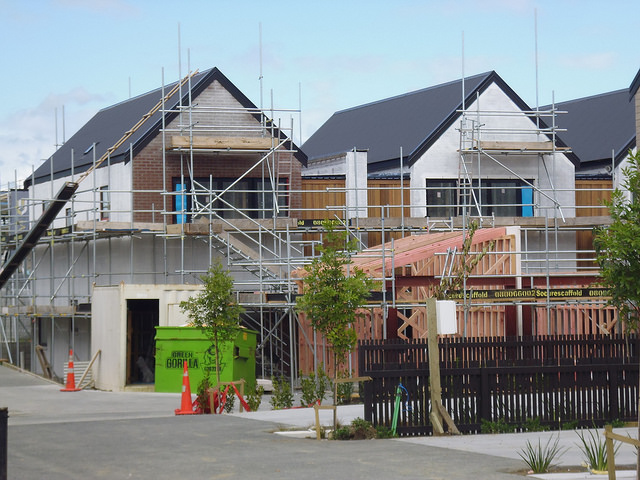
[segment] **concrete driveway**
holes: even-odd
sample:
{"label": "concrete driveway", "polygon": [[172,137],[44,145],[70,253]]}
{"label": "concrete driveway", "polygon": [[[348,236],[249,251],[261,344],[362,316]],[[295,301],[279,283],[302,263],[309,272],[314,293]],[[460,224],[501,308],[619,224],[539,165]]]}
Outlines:
{"label": "concrete driveway", "polygon": [[[60,393],[60,385],[0,365],[0,406],[9,408],[8,451],[8,479],[66,479],[111,478],[166,479],[183,478],[302,479],[364,478],[457,479],[496,479],[523,478],[524,465],[517,453],[527,441],[544,440],[549,433],[413,438],[342,442],[292,438],[272,433],[278,430],[309,427],[314,421],[313,409],[271,411],[266,397],[260,411],[242,414],[175,416],[173,411],[180,406],[180,394],[88,391]],[[563,465],[580,465],[576,432],[560,432],[561,444],[569,448],[562,460]],[[362,414],[362,406],[339,407],[338,415],[344,425]],[[617,457],[617,464],[635,464],[635,454],[622,447]],[[562,479],[589,478],[574,472],[571,477],[545,477]],[[330,412],[325,412],[325,423],[330,423]],[[618,478],[627,478],[628,472],[620,472]]]}

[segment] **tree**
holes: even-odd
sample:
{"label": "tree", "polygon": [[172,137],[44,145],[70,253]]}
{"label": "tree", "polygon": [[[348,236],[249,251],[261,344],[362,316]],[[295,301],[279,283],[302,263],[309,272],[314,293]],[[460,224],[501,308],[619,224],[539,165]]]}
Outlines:
{"label": "tree", "polygon": [[[594,240],[594,244],[603,284],[611,290],[610,304],[618,308],[619,319],[626,324],[627,329],[638,331],[640,316],[640,152],[635,154],[629,153],[629,164],[622,171],[625,178],[623,185],[626,192],[618,188],[613,191],[610,201],[604,203],[609,207],[612,222],[610,226],[598,228]],[[637,479],[640,480],[640,455],[637,457]],[[640,408],[638,414],[638,435],[640,439]]]}
{"label": "tree", "polygon": [[211,266],[207,274],[200,277],[204,284],[204,289],[198,294],[180,303],[180,308],[190,319],[194,325],[202,329],[214,348],[215,352],[216,380],[219,386],[221,369],[220,354],[221,350],[226,343],[234,341],[240,328],[240,316],[244,310],[241,306],[236,303],[233,294],[233,279],[228,272],[224,270],[220,262]]}
{"label": "tree", "polygon": [[[297,299],[297,310],[306,314],[315,330],[321,333],[332,346],[334,358],[334,380],[337,379],[338,367],[346,361],[347,355],[354,349],[357,339],[354,323],[364,315],[359,311],[365,304],[375,283],[363,270],[352,266],[351,256],[356,250],[356,239],[349,239],[347,232],[336,231],[334,223],[327,221],[322,224],[327,231],[324,244],[318,248],[320,253],[306,269],[307,275],[303,280],[303,295]],[[336,401],[334,387],[334,406]]]}
{"label": "tree", "polygon": [[628,166],[622,170],[625,179],[623,183],[624,191],[618,188],[613,191],[611,200],[605,203],[609,208],[612,221],[610,226],[597,228],[594,240],[594,244],[603,284],[611,289],[611,299],[609,303],[617,307],[619,314],[619,319],[624,322],[629,329],[637,331],[640,318],[640,153],[630,154]]}

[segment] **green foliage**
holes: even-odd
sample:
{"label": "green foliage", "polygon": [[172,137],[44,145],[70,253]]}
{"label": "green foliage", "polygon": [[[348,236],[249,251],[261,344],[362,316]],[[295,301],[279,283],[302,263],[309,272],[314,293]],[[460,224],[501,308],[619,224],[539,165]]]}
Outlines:
{"label": "green foliage", "polygon": [[335,429],[332,438],[335,440],[346,440],[353,439],[355,440],[376,438],[377,434],[377,430],[371,424],[371,423],[361,418],[354,418],[349,426],[342,426]]}
{"label": "green foliage", "polygon": [[617,419],[615,419],[610,422],[612,428],[622,428],[626,426],[626,422],[623,420]]}
{"label": "green foliage", "polygon": [[554,464],[553,462],[557,460],[566,452],[566,448],[559,447],[559,434],[552,443],[554,436],[550,437],[543,447],[539,438],[537,446],[532,444],[527,440],[525,447],[518,454],[532,471],[534,473],[546,473]]}
{"label": "green foliage", "polygon": [[[353,382],[342,382],[337,384],[337,404],[340,405],[349,404],[351,401],[351,396],[354,390]],[[338,374],[338,378],[347,378],[352,376],[354,372],[341,372]]]}
{"label": "green foliage", "polygon": [[216,383],[220,384],[220,375],[222,366],[220,360],[220,348],[226,343],[234,340],[240,327],[240,316],[244,310],[241,306],[236,303],[233,294],[233,279],[229,273],[223,269],[222,264],[218,263],[211,266],[207,275],[201,277],[204,287],[200,293],[180,303],[180,308],[189,318],[193,324],[203,330],[205,334],[215,348],[216,376]]}
{"label": "green foliage", "polygon": [[331,381],[324,371],[321,364],[317,375],[311,373],[307,378],[301,378],[301,383],[302,397],[300,402],[302,407],[306,407],[317,402],[321,403],[325,399],[327,390],[331,389]]}
{"label": "green foliage", "polygon": [[332,438],[335,440],[347,440],[351,439],[351,429],[347,426],[343,426],[345,427],[340,427],[335,429],[333,433]]}
{"label": "green foliage", "polygon": [[[598,433],[591,430],[587,430],[588,436],[584,432],[578,431],[576,432],[581,442],[578,446],[582,452],[588,466],[591,470],[606,471],[608,467],[608,461],[606,449],[606,442],[604,438],[599,436]],[[617,443],[614,449],[614,454],[620,449],[620,443]]]}
{"label": "green foliage", "polygon": [[258,410],[260,406],[264,392],[264,388],[262,385],[258,385],[253,391],[246,394],[245,399],[251,411],[253,412]]}
{"label": "green foliage", "polygon": [[471,255],[471,249],[474,235],[480,225],[475,221],[471,221],[468,226],[467,234],[463,241],[462,248],[460,254],[455,256],[453,266],[451,270],[451,274],[442,278],[441,283],[435,286],[433,292],[433,296],[438,299],[447,299],[449,295],[452,291],[461,291],[463,288],[464,279],[468,277],[477,265],[487,253],[494,245],[493,241],[488,245],[484,247],[482,251]]}
{"label": "green foliage", "polygon": [[630,199],[622,189],[616,189],[612,194],[611,201],[605,203],[609,208],[612,222],[610,226],[597,228],[594,244],[598,261],[600,267],[603,284],[611,289],[611,299],[609,303],[618,308],[621,320],[625,321],[631,329],[637,329],[640,318],[640,152],[629,155],[629,165],[622,170],[625,177],[623,186],[629,193]]}
{"label": "green foliage", "polygon": [[342,364],[356,344],[357,338],[353,323],[362,315],[358,310],[364,306],[371,290],[375,284],[362,270],[351,266],[351,256],[356,250],[356,241],[347,237],[347,232],[337,232],[332,222],[324,222],[323,226],[327,231],[324,245],[318,247],[320,255],[313,258],[311,264],[306,268],[307,274],[304,280],[304,294],[297,299],[297,309],[307,315],[313,328],[321,333],[331,345],[336,359],[336,364]]}
{"label": "green foliage", "polygon": [[550,426],[542,425],[539,417],[535,417],[526,420],[522,426],[523,430],[527,432],[533,432],[548,431]]}
{"label": "green foliage", "polygon": [[574,421],[570,421],[562,423],[561,428],[563,430],[575,430],[577,429],[579,425],[579,421],[577,420],[572,420]]}
{"label": "green foliage", "polygon": [[393,432],[391,428],[384,425],[379,425],[375,427],[376,433],[376,438],[381,439],[389,438],[393,438],[394,436]]}
{"label": "green foliage", "polygon": [[270,402],[274,410],[287,408],[291,408],[293,404],[293,396],[290,384],[284,377],[272,377],[273,390]]}
{"label": "green foliage", "polygon": [[224,412],[227,413],[232,413],[233,410],[235,405],[235,392],[230,389],[227,393],[226,399],[224,407]]}
{"label": "green foliage", "polygon": [[376,432],[371,423],[361,418],[356,418],[351,421],[352,437],[355,439],[366,439],[375,438]]}
{"label": "green foliage", "polygon": [[490,434],[499,433],[510,433],[515,432],[516,426],[507,423],[504,419],[500,418],[497,422],[490,421],[485,419],[481,419],[481,433],[492,433]]}
{"label": "green foliage", "polygon": [[353,383],[349,382],[347,383],[339,383],[337,386],[337,402],[339,405],[343,405],[351,403],[351,396],[354,390],[353,387]]}
{"label": "green foliage", "polygon": [[208,377],[204,377],[199,384],[197,390],[197,403],[202,412],[206,413],[210,413],[209,396],[207,391],[211,386],[210,381]]}

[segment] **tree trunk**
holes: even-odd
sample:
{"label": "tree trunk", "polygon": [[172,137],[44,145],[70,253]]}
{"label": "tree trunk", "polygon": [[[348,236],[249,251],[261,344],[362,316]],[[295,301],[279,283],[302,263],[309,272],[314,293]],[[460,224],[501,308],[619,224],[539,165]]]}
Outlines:
{"label": "tree trunk", "polygon": [[337,387],[338,371],[337,356],[334,352],[334,366],[333,399],[333,403],[334,407],[333,412],[333,429],[334,435],[337,428]]}
{"label": "tree trunk", "polygon": [[220,366],[219,351],[218,338],[217,333],[214,333],[215,352],[216,372],[216,387],[219,387],[220,383]]}
{"label": "tree trunk", "polygon": [[[637,447],[636,450],[636,480],[640,480],[640,452]],[[637,438],[640,439],[640,392],[639,395],[638,404],[637,406],[638,410],[637,417],[638,425]],[[639,382],[640,380],[640,371],[639,373]]]}

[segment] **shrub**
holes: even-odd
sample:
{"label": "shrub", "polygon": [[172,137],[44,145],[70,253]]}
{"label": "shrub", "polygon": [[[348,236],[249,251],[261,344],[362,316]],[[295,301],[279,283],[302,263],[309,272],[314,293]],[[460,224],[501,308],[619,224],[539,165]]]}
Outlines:
{"label": "shrub", "polygon": [[361,418],[355,418],[351,423],[352,435],[354,439],[366,439],[375,438],[376,431],[371,424],[371,423]]}
{"label": "shrub", "polygon": [[567,449],[559,447],[559,434],[551,444],[554,437],[550,437],[543,448],[539,438],[537,446],[527,441],[524,449],[518,453],[533,473],[546,473],[554,465],[553,462],[559,458]]}
{"label": "shrub", "polygon": [[197,393],[197,399],[196,399],[198,407],[202,410],[203,413],[211,413],[209,402],[209,398],[207,390],[211,387],[209,378],[205,377],[201,381],[198,386]]}
{"label": "shrub", "polygon": [[[353,439],[355,440],[376,438],[378,429],[373,427],[371,423],[361,418],[355,418],[349,426],[342,426],[335,429],[332,438],[336,440],[346,440]],[[391,436],[390,431],[387,427],[382,427],[387,429],[383,431],[386,436],[383,438],[388,438]]]}
{"label": "shrub", "polygon": [[259,409],[264,391],[264,387],[260,385],[256,387],[253,391],[246,394],[245,399],[251,411],[256,411]]}
{"label": "shrub", "polygon": [[227,393],[226,400],[223,408],[225,413],[230,413],[233,411],[235,404],[235,394],[233,390],[229,389]]}
{"label": "shrub", "polygon": [[293,396],[289,382],[283,377],[275,378],[277,377],[272,377],[273,389],[272,396],[270,400],[273,409],[275,410],[287,408],[291,408],[293,404]]}
{"label": "shrub", "polygon": [[[582,442],[578,445],[584,456],[586,463],[591,470],[602,471],[606,471],[608,467],[608,462],[605,439],[601,437],[595,431],[595,433],[591,430],[587,430],[588,436],[583,432],[576,432]],[[614,455],[619,449],[621,444],[617,443],[614,449]]]}
{"label": "shrub", "polygon": [[527,432],[531,432],[548,431],[550,426],[542,425],[539,417],[534,417],[536,418],[527,419],[523,425],[523,430]]}
{"label": "shrub", "polygon": [[562,430],[573,430],[577,429],[579,425],[579,421],[577,420],[572,420],[574,421],[569,421],[562,424],[561,427]]}
{"label": "shrub", "polygon": [[395,436],[390,428],[384,425],[379,425],[375,427],[376,434],[376,438],[381,439],[389,438],[393,438]]}
{"label": "shrub", "polygon": [[351,439],[351,429],[347,426],[343,426],[345,427],[340,427],[336,429],[333,433],[332,438],[335,440],[347,440]]}
{"label": "shrub", "polygon": [[[351,400],[351,396],[354,390],[352,382],[347,382],[343,383],[337,383],[337,403],[340,405],[349,404]],[[339,374],[339,378],[347,378],[352,375],[348,372],[344,372]]]}
{"label": "shrub", "polygon": [[505,420],[501,418],[496,422],[488,421],[490,420],[481,419],[481,433],[513,433],[517,428],[513,425],[508,424]]}

